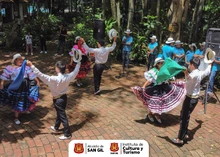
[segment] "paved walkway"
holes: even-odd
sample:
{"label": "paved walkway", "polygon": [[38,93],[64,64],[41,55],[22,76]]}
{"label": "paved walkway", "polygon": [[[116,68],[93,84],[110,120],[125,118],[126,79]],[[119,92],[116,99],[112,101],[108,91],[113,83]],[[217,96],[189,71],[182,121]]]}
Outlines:
{"label": "paved walkway", "polygon": [[[128,77],[124,77],[119,79],[115,78],[120,72],[121,67],[120,64],[113,64],[112,71],[104,71],[100,96],[93,96],[93,87],[92,72],[84,81],[84,86],[79,88],[73,82],[69,88],[67,113],[72,133],[72,139],[143,139],[149,142],[150,148],[150,156],[154,157],[159,156],[194,156],[220,156],[220,104],[216,103],[209,103],[207,107],[207,113],[203,114],[203,106],[200,102],[192,114],[189,126],[190,131],[188,143],[181,147],[177,147],[170,142],[170,138],[176,137],[179,127],[179,116],[181,105],[176,108],[169,113],[162,115],[163,124],[151,123],[144,117],[148,110],[136,99],[131,90],[130,87],[134,85],[143,85],[144,81],[143,74],[145,67],[141,66],[134,66],[130,68],[130,72]],[[21,115],[21,125],[15,125],[13,122],[13,114],[8,107],[0,107],[0,156],[22,156],[26,157],[31,156],[45,156],[68,157],[68,145],[69,141],[62,141],[57,138],[62,134],[62,127],[59,133],[52,133],[49,127],[54,124],[56,114],[52,102],[52,98],[46,85],[41,83],[41,98],[38,105],[32,113],[28,115],[25,114]],[[50,55],[38,54],[40,56],[28,56],[27,59],[33,60],[37,67],[44,72],[50,74],[54,74],[54,65],[57,59],[50,58]],[[3,53],[0,58],[0,72],[12,60]],[[69,56],[63,58],[69,62]]]}

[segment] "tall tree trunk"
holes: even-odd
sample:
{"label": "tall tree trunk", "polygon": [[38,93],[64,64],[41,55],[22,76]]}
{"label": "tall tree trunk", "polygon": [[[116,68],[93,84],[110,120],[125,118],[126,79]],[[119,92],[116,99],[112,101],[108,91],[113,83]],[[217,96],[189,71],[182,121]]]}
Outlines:
{"label": "tall tree trunk", "polygon": [[49,4],[50,10],[50,14],[54,13],[53,12],[53,0],[50,0],[50,6]]}
{"label": "tall tree trunk", "polygon": [[144,16],[148,15],[147,14],[147,8],[148,0],[143,0],[144,2]]}
{"label": "tall tree trunk", "polygon": [[192,41],[192,35],[194,31],[195,20],[197,13],[199,2],[201,0],[197,0],[196,3],[193,14],[191,25],[189,39],[190,44]]}
{"label": "tall tree trunk", "polygon": [[129,0],[129,7],[128,11],[129,9],[128,16],[128,21],[127,28],[132,29],[133,20],[134,14],[134,1],[133,0]]}
{"label": "tall tree trunk", "polygon": [[[157,17],[157,21],[160,21],[160,2],[162,1],[158,0],[157,1],[157,7],[156,11],[157,15],[156,13]],[[158,36],[162,33],[160,33],[160,29],[158,26],[156,30],[156,35],[159,40],[159,46],[158,46],[159,48],[161,44],[161,40],[160,37],[162,36]]]}
{"label": "tall tree trunk", "polygon": [[187,19],[189,6],[190,2],[190,0],[186,0],[185,2],[184,11],[182,19],[182,22],[185,23]]}
{"label": "tall tree trunk", "polygon": [[171,31],[170,36],[177,40],[181,38],[181,29],[183,21],[185,5],[186,7],[187,5],[186,3],[190,2],[187,0],[173,0],[170,7],[168,14],[168,16],[169,18],[172,14],[172,17],[171,24],[176,25],[177,30],[174,32],[172,32]]}
{"label": "tall tree trunk", "polygon": [[151,10],[150,14],[152,15],[156,15],[156,11],[157,3],[156,5],[157,1],[158,0],[151,0]]}
{"label": "tall tree trunk", "polygon": [[40,6],[39,8],[40,4],[39,6],[39,0],[37,0],[37,16],[39,16],[40,10]]}
{"label": "tall tree trunk", "polygon": [[118,28],[122,28],[120,27],[121,25],[121,15],[120,11],[121,13],[120,8],[120,0],[117,0],[116,4],[117,14],[117,20]]}
{"label": "tall tree trunk", "polygon": [[141,23],[143,21],[143,17],[147,15],[147,4],[148,0],[141,0],[141,9],[142,7],[141,14]]}
{"label": "tall tree trunk", "polygon": [[105,20],[106,16],[106,0],[102,0],[102,11],[103,17]]}
{"label": "tall tree trunk", "polygon": [[115,0],[110,0],[111,6],[112,15],[113,19],[115,19],[116,21],[117,17],[116,6],[116,4]]}
{"label": "tall tree trunk", "polygon": [[194,41],[198,41],[198,33],[199,29],[198,31],[199,25],[201,24],[200,20],[201,22],[202,14],[202,9],[204,6],[204,4],[205,0],[200,0],[199,7],[198,9],[196,23],[196,27],[194,32],[195,32],[193,36],[194,37]]}

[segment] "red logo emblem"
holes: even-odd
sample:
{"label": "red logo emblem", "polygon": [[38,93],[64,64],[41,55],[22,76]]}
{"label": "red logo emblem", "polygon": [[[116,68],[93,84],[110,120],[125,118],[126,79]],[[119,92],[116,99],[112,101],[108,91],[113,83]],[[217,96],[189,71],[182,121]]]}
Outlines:
{"label": "red logo emblem", "polygon": [[74,150],[75,153],[80,154],[84,152],[84,150],[83,143],[75,143]]}
{"label": "red logo emblem", "polygon": [[118,143],[111,143],[110,148],[111,151],[113,152],[117,152],[119,149]]}

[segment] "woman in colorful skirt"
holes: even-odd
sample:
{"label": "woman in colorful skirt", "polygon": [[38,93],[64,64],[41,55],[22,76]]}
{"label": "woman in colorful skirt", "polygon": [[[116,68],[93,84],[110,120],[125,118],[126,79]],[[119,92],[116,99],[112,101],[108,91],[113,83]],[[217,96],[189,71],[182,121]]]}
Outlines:
{"label": "woman in colorful skirt", "polygon": [[163,113],[169,112],[170,111],[179,105],[184,98],[186,92],[184,87],[184,83],[182,82],[173,82],[175,83],[164,82],[157,85],[155,85],[158,73],[164,62],[165,61],[161,58],[156,58],[155,61],[154,66],[151,70],[144,73],[144,75],[146,79],[147,80],[143,86],[144,87],[140,87],[138,86],[132,87],[132,89],[134,93],[140,101],[142,101],[144,105],[146,105],[150,111],[147,116],[150,121],[154,123],[154,116],[158,123],[162,123],[160,116]]}
{"label": "woman in colorful skirt", "polygon": [[19,54],[15,54],[13,57],[12,61],[12,65],[7,66],[0,77],[1,78],[0,91],[0,104],[5,105],[9,105],[15,113],[15,118],[14,120],[15,124],[20,124],[20,122],[18,118],[20,112],[21,113],[30,113],[30,111],[34,109],[39,97],[39,81],[36,77],[36,76],[32,71],[30,67],[26,66],[26,61],[24,61],[24,57],[23,57]]}
{"label": "woman in colorful skirt", "polygon": [[[76,78],[76,83],[78,87],[82,86],[83,85],[81,81],[83,77],[84,79],[90,70],[90,62],[85,49],[82,46],[82,42],[79,40],[80,38],[78,35],[75,40],[75,43],[78,45],[74,45],[71,52],[70,53],[69,52],[70,56],[74,55],[73,54],[72,50],[73,51],[80,50],[82,53],[82,58],[81,63],[80,70]],[[68,68],[69,72],[72,72],[74,70],[77,63],[74,62],[72,57],[71,58],[71,60],[69,65],[67,65],[67,70]]]}

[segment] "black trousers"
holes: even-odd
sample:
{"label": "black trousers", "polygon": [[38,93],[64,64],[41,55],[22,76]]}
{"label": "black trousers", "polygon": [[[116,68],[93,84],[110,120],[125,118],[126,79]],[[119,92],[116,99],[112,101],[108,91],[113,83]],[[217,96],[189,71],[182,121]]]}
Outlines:
{"label": "black trousers", "polygon": [[183,103],[182,108],[180,115],[180,128],[178,136],[179,139],[182,140],[184,139],[186,134],[188,134],[188,126],[190,118],[190,114],[192,113],[198,102],[198,98],[191,98],[187,96],[186,97]]}
{"label": "black trousers", "polygon": [[41,50],[42,52],[43,50],[47,51],[46,40],[45,38],[40,38]]}
{"label": "black trousers", "polygon": [[61,121],[64,127],[64,136],[69,137],[67,136],[71,136],[70,130],[69,126],[68,121],[65,110],[66,109],[67,99],[67,95],[65,95],[67,94],[63,95],[59,98],[57,99],[53,99],[55,109],[56,109],[57,114],[56,123],[55,121],[55,126],[54,126],[57,131],[60,126],[61,123]]}
{"label": "black trousers", "polygon": [[149,71],[151,67],[152,68],[153,67],[156,56],[155,54],[150,54],[148,58],[148,62],[147,67]]}
{"label": "black trousers", "polygon": [[94,80],[95,92],[99,90],[100,89],[101,77],[104,70],[105,69],[105,65],[103,64],[96,64],[93,66],[93,70]]}

